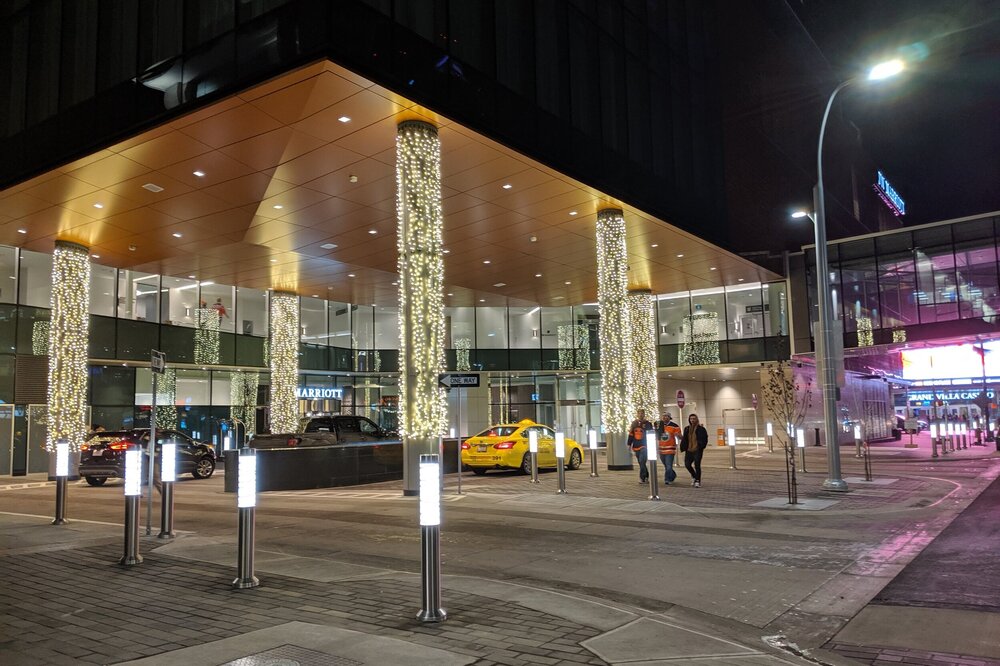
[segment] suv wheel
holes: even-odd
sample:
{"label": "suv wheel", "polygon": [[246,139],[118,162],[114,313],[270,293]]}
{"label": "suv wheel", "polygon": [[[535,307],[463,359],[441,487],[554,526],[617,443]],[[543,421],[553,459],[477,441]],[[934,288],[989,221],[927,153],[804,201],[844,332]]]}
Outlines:
{"label": "suv wheel", "polygon": [[96,487],[103,486],[106,482],[108,478],[104,477],[84,476],[85,479],[88,485]]}
{"label": "suv wheel", "polygon": [[211,477],[215,469],[215,461],[209,456],[203,456],[198,462],[192,472],[192,476],[197,479],[203,479]]}

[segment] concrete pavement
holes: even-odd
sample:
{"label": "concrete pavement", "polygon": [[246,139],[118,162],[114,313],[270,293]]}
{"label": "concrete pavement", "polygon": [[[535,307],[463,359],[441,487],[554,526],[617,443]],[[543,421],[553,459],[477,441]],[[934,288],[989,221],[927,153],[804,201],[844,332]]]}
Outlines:
{"label": "concrete pavement", "polygon": [[[679,485],[660,490],[666,501],[650,502],[632,472],[601,472],[600,479],[589,479],[586,469],[569,473],[569,496],[554,495],[555,474],[544,474],[538,487],[511,473],[464,478],[465,495],[455,495],[455,478],[448,479],[443,532],[444,601],[452,617],[440,627],[422,627],[412,620],[419,605],[419,534],[415,525],[416,502],[390,485],[261,495],[258,516],[258,590],[230,592],[235,560],[235,499],[223,493],[219,479],[177,483],[177,527],[186,532],[171,544],[143,538],[144,564],[126,572],[114,564],[121,552],[121,486],[71,486],[67,529],[47,525],[53,487],[23,487],[0,492],[0,619],[2,663],[102,663],[155,657],[157,663],[226,663],[249,655],[319,664],[317,653],[336,663],[607,663],[856,664],[830,642],[1000,471],[991,459],[919,464],[884,462],[878,478],[894,482],[858,488],[821,511],[792,511],[754,506],[762,498],[784,494],[780,455],[741,451],[740,470],[728,470],[728,452],[709,450],[704,488]],[[825,450],[810,449],[802,495],[820,495]],[[845,474],[856,475],[861,469],[844,451]],[[411,661],[379,661],[402,650]],[[52,631],[65,629],[75,637],[68,642]],[[301,657],[277,656],[284,645]]]}

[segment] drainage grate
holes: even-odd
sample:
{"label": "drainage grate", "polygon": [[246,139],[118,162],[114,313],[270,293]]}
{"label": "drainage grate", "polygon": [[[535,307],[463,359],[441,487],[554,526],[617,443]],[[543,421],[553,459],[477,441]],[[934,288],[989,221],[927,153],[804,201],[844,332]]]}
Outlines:
{"label": "drainage grate", "polygon": [[281,646],[226,662],[219,666],[364,666],[363,662],[320,652],[294,645],[287,644]]}

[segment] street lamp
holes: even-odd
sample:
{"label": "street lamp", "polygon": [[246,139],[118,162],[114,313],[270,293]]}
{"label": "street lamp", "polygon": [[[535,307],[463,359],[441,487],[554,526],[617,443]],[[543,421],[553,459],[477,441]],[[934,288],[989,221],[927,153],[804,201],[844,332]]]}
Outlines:
{"label": "street lamp", "polygon": [[[828,472],[822,486],[828,490],[845,491],[849,488],[841,475],[837,422],[837,381],[835,360],[833,356],[833,321],[828,264],[825,213],[825,197],[823,181],[823,142],[830,111],[837,94],[849,85],[866,81],[860,78],[853,78],[839,84],[830,95],[822,119],[817,148],[817,183],[814,189],[814,210],[811,214],[805,211],[797,211],[791,215],[795,218],[809,217],[814,221],[817,283],[819,312],[816,335],[820,348],[817,355],[817,373],[823,396],[824,433],[827,446]],[[868,73],[867,81],[881,81],[900,73],[904,68],[903,60],[892,60],[875,65]]]}

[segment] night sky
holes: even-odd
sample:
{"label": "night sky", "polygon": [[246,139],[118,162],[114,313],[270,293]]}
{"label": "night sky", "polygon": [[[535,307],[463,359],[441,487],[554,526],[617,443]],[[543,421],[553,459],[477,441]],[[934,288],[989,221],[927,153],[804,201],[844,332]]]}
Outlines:
{"label": "night sky", "polygon": [[892,57],[900,48],[923,59],[913,63],[903,77],[875,88],[858,88],[842,99],[845,115],[861,129],[864,148],[906,201],[908,225],[1000,210],[1000,0],[787,0],[828,60],[835,75],[842,80],[866,70],[868,63]]}

